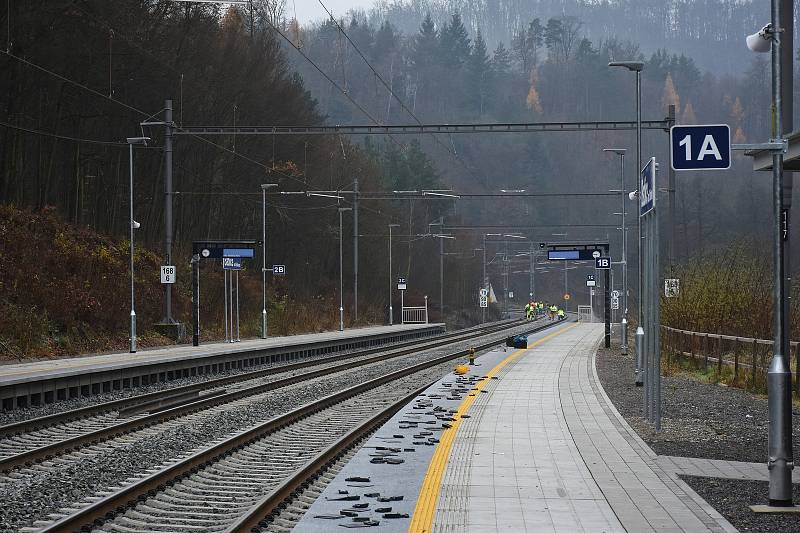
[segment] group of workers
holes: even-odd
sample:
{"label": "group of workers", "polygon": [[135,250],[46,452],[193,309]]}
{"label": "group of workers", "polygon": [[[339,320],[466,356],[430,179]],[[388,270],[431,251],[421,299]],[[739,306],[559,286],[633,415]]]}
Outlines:
{"label": "group of workers", "polygon": [[555,320],[561,321],[565,319],[566,315],[564,310],[553,304],[532,301],[525,305],[526,320],[531,321],[546,315],[550,321]]}

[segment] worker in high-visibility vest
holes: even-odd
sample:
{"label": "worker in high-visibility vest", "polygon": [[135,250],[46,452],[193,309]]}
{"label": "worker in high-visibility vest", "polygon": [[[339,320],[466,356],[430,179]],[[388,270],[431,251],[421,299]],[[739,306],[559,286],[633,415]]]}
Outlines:
{"label": "worker in high-visibility vest", "polygon": [[557,314],[559,322],[560,321],[565,320],[566,317],[565,312],[563,309],[558,309]]}
{"label": "worker in high-visibility vest", "polygon": [[531,304],[529,303],[527,304],[526,304],[524,308],[525,312],[526,320],[530,321],[531,319]]}

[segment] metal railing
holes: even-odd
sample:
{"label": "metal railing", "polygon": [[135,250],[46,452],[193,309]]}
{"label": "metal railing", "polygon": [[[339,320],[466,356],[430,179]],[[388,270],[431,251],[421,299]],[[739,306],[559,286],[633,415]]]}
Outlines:
{"label": "metal railing", "polygon": [[[680,357],[691,360],[696,367],[706,370],[715,366],[718,377],[722,375],[723,367],[733,368],[733,383],[754,389],[766,386],[766,379],[774,341],[770,340],[684,330],[662,325],[662,345],[669,365],[674,357]],[[800,368],[797,363],[800,343],[792,341],[789,357],[790,369],[793,363],[795,370],[795,389],[800,395]]]}
{"label": "metal railing", "polygon": [[425,305],[420,307],[411,307],[403,306],[401,309],[401,321],[405,324],[429,324],[428,309],[428,299],[425,295]]}

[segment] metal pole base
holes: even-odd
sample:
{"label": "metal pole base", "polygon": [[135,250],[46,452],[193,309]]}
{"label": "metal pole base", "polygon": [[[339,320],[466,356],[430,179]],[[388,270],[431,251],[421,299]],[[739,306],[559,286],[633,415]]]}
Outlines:
{"label": "metal pole base", "polygon": [[193,335],[192,338],[192,345],[195,346],[199,346],[199,336],[197,335]]}
{"label": "metal pole base", "polygon": [[636,359],[635,382],[635,386],[643,386],[644,382],[643,354],[644,346],[644,331],[642,327],[638,327],[636,331],[635,338]]}
{"label": "metal pole base", "polygon": [[624,317],[621,322],[621,352],[624,356],[628,354],[627,333],[628,323]]}

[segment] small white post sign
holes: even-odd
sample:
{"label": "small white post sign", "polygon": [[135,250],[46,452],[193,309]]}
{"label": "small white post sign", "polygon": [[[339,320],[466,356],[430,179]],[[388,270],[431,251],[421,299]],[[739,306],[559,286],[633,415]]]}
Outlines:
{"label": "small white post sign", "polygon": [[664,293],[666,298],[679,297],[680,295],[680,279],[665,279],[664,284]]}
{"label": "small white post sign", "polygon": [[174,284],[176,281],[176,270],[175,266],[165,265],[167,266],[161,266],[161,284]]}

